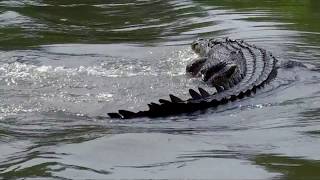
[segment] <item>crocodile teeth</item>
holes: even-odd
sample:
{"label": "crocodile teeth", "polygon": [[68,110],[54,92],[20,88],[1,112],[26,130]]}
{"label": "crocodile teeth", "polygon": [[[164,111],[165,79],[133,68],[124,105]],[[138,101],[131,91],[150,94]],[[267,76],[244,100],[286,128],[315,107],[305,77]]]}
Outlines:
{"label": "crocodile teeth", "polygon": [[201,95],[192,89],[189,89],[189,92],[193,100],[194,99],[200,99],[203,97]]}
{"label": "crocodile teeth", "polygon": [[210,94],[202,88],[200,87],[198,87],[198,89],[202,97],[206,97],[210,96]]}
{"label": "crocodile teeth", "polygon": [[173,103],[182,103],[183,101],[183,100],[171,94],[170,95],[169,94],[170,98]]}

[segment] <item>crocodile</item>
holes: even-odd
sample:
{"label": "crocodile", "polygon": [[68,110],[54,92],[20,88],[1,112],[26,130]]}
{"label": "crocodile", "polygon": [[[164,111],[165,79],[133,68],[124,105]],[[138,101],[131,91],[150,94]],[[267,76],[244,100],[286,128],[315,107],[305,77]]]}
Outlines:
{"label": "crocodile", "polygon": [[278,61],[272,53],[262,48],[246,42],[242,40],[235,40],[227,38],[223,39],[198,39],[191,43],[191,48],[199,57],[190,62],[186,67],[186,73],[199,79],[214,89],[214,93],[210,93],[203,88],[198,87],[198,91],[189,88],[190,99],[184,100],[172,94],[169,95],[170,100],[160,99],[158,104],[153,102],[148,104],[149,110],[136,112],[125,110],[120,110],[114,113],[108,113],[110,118],[114,118],[127,119],[141,117],[159,117],[170,116],[185,113],[191,113],[196,111],[218,106],[254,94],[256,90],[262,87],[276,77],[278,65],[277,64]]}

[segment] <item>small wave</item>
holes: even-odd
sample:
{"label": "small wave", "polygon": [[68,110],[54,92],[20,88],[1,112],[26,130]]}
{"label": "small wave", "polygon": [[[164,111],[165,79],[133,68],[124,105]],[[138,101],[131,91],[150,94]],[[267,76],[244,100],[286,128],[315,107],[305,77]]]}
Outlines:
{"label": "small wave", "polygon": [[[0,27],[5,27],[3,28],[12,27],[18,27],[22,28],[35,30],[36,29],[42,29],[47,27],[47,25],[37,22],[37,20],[33,18],[17,13],[19,12],[11,11],[5,11],[0,14]],[[30,33],[29,35],[25,35],[27,36],[31,36]],[[16,39],[15,41],[17,41]]]}
{"label": "small wave", "polygon": [[0,4],[1,5],[8,7],[21,7],[29,5],[34,6],[49,6],[48,4],[40,3],[39,1],[31,0],[11,0],[9,1],[1,1]]}
{"label": "small wave", "polygon": [[23,105],[19,104],[11,104],[13,105],[0,106],[0,120],[4,118],[4,117],[16,115],[19,113],[37,112],[41,111],[40,110],[39,108],[24,107]]}
{"label": "small wave", "polygon": [[18,13],[14,11],[6,11],[0,14],[0,26],[16,25],[26,23],[31,23],[32,21],[31,19]]}

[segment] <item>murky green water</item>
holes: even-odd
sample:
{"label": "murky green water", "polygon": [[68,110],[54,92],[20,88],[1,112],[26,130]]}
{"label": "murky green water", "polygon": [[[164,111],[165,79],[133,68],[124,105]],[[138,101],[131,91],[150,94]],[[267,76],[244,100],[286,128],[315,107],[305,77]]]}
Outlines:
{"label": "murky green water", "polygon": [[197,86],[197,82],[185,76],[184,67],[194,56],[189,47],[190,42],[198,37],[228,37],[242,39],[272,51],[280,60],[291,59],[314,66],[320,66],[320,1],[314,0],[247,0],[201,1],[181,0],[177,1],[163,0],[146,1],[92,0],[65,1],[59,0],[12,0],[0,1],[0,179],[21,178],[109,179],[118,178],[136,178],[263,179],[320,179],[320,72],[296,68],[288,70],[280,69],[277,78],[254,96],[198,114],[155,119],[113,120],[106,118],[106,114],[120,108],[137,110],[146,108],[145,104],[160,98],[167,98],[170,93],[176,94],[180,97],[186,97],[188,88]]}

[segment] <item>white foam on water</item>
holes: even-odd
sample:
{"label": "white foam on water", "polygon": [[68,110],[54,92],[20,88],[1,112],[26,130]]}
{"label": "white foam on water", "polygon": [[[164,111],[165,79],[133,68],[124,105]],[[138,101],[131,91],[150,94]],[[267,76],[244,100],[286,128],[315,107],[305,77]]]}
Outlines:
{"label": "white foam on water", "polygon": [[152,68],[147,66],[137,67],[132,66],[134,65],[115,65],[107,67],[106,68],[106,64],[103,63],[99,65],[87,66],[81,66],[72,68],[68,68],[63,66],[58,66],[44,65],[40,66],[25,64],[17,62],[12,63],[5,63],[0,66],[0,80],[5,81],[9,83],[8,85],[12,84],[19,85],[19,81],[27,81],[30,83],[40,83],[45,80],[52,81],[56,80],[60,78],[66,79],[67,78],[73,78],[86,76],[107,77],[127,77],[143,75],[156,75],[152,72]]}

